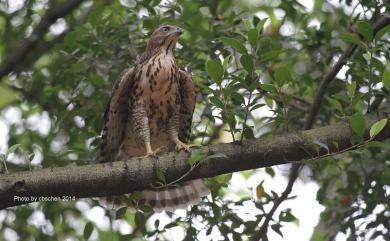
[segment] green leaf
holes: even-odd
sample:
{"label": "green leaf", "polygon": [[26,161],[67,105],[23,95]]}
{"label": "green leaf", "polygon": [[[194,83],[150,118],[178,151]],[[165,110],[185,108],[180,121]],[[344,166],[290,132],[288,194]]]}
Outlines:
{"label": "green leaf", "polygon": [[248,32],[248,39],[249,43],[253,46],[251,47],[255,47],[257,43],[258,33],[257,29],[252,28],[252,30],[251,28]]}
{"label": "green leaf", "polygon": [[94,227],[92,222],[88,222],[88,224],[87,222],[84,228],[83,235],[83,236],[85,240],[88,240],[90,237],[93,231]]}
{"label": "green leaf", "polygon": [[211,178],[220,184],[224,184],[228,183],[231,179],[232,177],[232,173],[228,173],[230,174],[224,174]]}
{"label": "green leaf", "polygon": [[144,214],[140,212],[136,212],[134,222],[135,220],[135,222],[137,226],[141,231],[145,231],[145,224],[146,222]]}
{"label": "green leaf", "polygon": [[235,232],[233,231],[232,235],[233,241],[242,241],[241,233]]}
{"label": "green leaf", "polygon": [[273,108],[273,99],[267,96],[264,96],[264,100],[267,106],[271,109]]}
{"label": "green leaf", "polygon": [[364,37],[366,39],[369,41],[372,41],[373,37],[373,29],[370,23],[369,23],[365,21],[358,21],[357,24],[357,28],[358,30]]}
{"label": "green leaf", "polygon": [[351,98],[352,97],[355,95],[356,86],[356,82],[354,81],[352,81],[351,84],[350,84],[347,86],[348,94]]}
{"label": "green leaf", "polygon": [[230,46],[236,49],[239,53],[244,54],[248,54],[246,49],[244,45],[239,41],[235,39],[231,38],[223,37],[221,37],[221,41],[225,44]]}
{"label": "green leaf", "polygon": [[32,153],[28,155],[28,160],[31,162],[35,157],[35,153]]}
{"label": "green leaf", "polygon": [[227,158],[227,156],[225,154],[221,153],[214,153],[216,154],[208,155],[208,156],[204,154],[198,154],[192,155],[188,161],[188,163],[192,166],[193,166],[201,162],[203,162],[211,159],[218,158]]}
{"label": "green leaf", "polygon": [[71,32],[70,32],[66,34],[64,39],[64,43],[69,46],[73,46],[76,42],[77,44],[78,35],[79,37],[79,32],[77,31],[73,31]]}
{"label": "green leaf", "polygon": [[129,199],[137,201],[141,199],[142,197],[142,192],[138,191],[136,191],[132,193],[131,194],[129,198]]}
{"label": "green leaf", "polygon": [[155,230],[156,229],[160,228],[159,227],[160,221],[159,219],[156,219],[154,223]]}
{"label": "green leaf", "polygon": [[233,56],[229,55],[225,57],[223,63],[223,68],[225,72],[228,66],[231,61],[232,57]]}
{"label": "green leaf", "polygon": [[370,129],[370,135],[371,139],[373,138],[381,132],[386,125],[387,123],[387,118],[385,118],[381,120],[376,122],[377,123],[374,123]]}
{"label": "green leaf", "polygon": [[161,170],[157,169],[156,168],[156,173],[157,177],[162,183],[166,184],[166,179],[164,174]]}
{"label": "green leaf", "polygon": [[223,158],[227,158],[227,156],[223,153],[214,153],[216,154],[209,155],[202,160],[202,161],[211,160],[209,159]]}
{"label": "green leaf", "polygon": [[284,50],[272,50],[268,51],[264,53],[263,52],[260,58],[262,62],[266,62],[267,61],[275,58],[279,56],[282,53],[287,51]]}
{"label": "green leaf", "polygon": [[4,84],[0,85],[0,109],[1,109],[14,101],[18,99],[18,95],[16,91],[10,88]]}
{"label": "green leaf", "polygon": [[272,177],[276,176],[275,175],[275,173],[272,167],[266,167],[265,169],[266,173],[270,175]]}
{"label": "green leaf", "polygon": [[243,19],[243,22],[246,27],[248,30],[252,28],[253,28],[253,26],[251,22],[252,21],[250,21],[247,19]]}
{"label": "green leaf", "polygon": [[294,222],[297,218],[289,212],[281,212],[279,216],[279,221],[288,222]]}
{"label": "green leaf", "polygon": [[371,61],[372,67],[374,67],[374,69],[378,70],[378,71],[383,73],[384,69],[385,71],[385,67],[384,65],[379,59],[374,57],[375,56],[372,56]]}
{"label": "green leaf", "polygon": [[282,65],[280,66],[278,66],[275,70],[274,77],[276,81],[280,86],[287,82],[289,79],[289,71],[286,66]]}
{"label": "green leaf", "polygon": [[371,53],[367,52],[363,54],[364,59],[366,60],[369,65],[371,62]]}
{"label": "green leaf", "polygon": [[216,96],[213,96],[209,98],[210,100],[215,106],[221,108],[219,109],[224,109],[224,105],[222,101]]}
{"label": "green leaf", "polygon": [[359,112],[356,113],[349,118],[351,119],[349,119],[352,130],[357,134],[361,136],[362,134],[363,136],[366,126],[366,122],[363,115]]}
{"label": "green leaf", "polygon": [[265,23],[265,22],[269,19],[265,18],[261,20],[260,20],[257,25],[256,28],[259,33],[260,33],[263,28],[263,27]]}
{"label": "green leaf", "polygon": [[197,153],[192,155],[191,156],[188,160],[188,163],[192,166],[196,165],[197,164],[207,156],[204,154]]}
{"label": "green leaf", "polygon": [[91,14],[88,15],[88,20],[92,26],[94,26],[98,25],[101,20],[101,12],[99,11],[92,11]]}
{"label": "green leaf", "polygon": [[214,60],[208,60],[206,63],[206,70],[210,77],[219,85],[221,84],[221,82],[224,71],[222,64],[218,61]]}
{"label": "green leaf", "polygon": [[261,182],[256,188],[256,197],[257,199],[261,199],[266,194],[263,186]]}
{"label": "green leaf", "polygon": [[15,152],[21,145],[22,144],[15,144],[10,147],[8,149],[6,153],[6,157],[8,157],[8,155]]}
{"label": "green leaf", "polygon": [[294,96],[288,95],[283,95],[282,98],[282,103],[287,106],[292,101],[293,97]]}
{"label": "green leaf", "polygon": [[275,224],[271,225],[272,230],[273,230],[277,233],[282,237],[283,237],[283,235],[281,231],[280,232],[281,225],[279,224]]}
{"label": "green leaf", "polygon": [[365,49],[368,47],[359,39],[359,37],[353,34],[347,33],[343,33],[345,34],[341,34],[340,37],[343,41],[357,45],[362,48]]}
{"label": "green leaf", "polygon": [[390,90],[390,71],[388,70],[384,70],[382,78],[382,82],[385,87],[386,88]]}
{"label": "green leaf", "polygon": [[125,216],[127,209],[127,207],[123,207],[119,209],[116,211],[116,217],[114,218],[119,219],[125,218],[123,217]]}
{"label": "green leaf", "polygon": [[164,230],[169,229],[175,227],[179,226],[178,225],[178,223],[174,222],[172,222],[164,226],[163,230],[164,228]]}
{"label": "green leaf", "polygon": [[245,99],[244,99],[243,95],[237,92],[232,92],[231,94],[231,98],[234,104],[239,105],[243,104],[245,103]]}
{"label": "green leaf", "polygon": [[244,68],[248,73],[252,73],[253,71],[253,62],[251,56],[250,56],[246,54],[245,54],[241,56],[240,61]]}
{"label": "green leaf", "polygon": [[250,112],[259,108],[263,107],[265,105],[263,104],[256,104],[249,109]]}
{"label": "green leaf", "polygon": [[329,99],[329,101],[333,107],[334,108],[337,110],[341,111],[342,113],[343,109],[342,106],[339,101],[338,101],[335,99]]}
{"label": "green leaf", "polygon": [[242,132],[243,137],[246,139],[254,139],[255,137],[254,138],[253,128],[252,128],[249,126],[245,126]]}
{"label": "green leaf", "polygon": [[275,94],[277,93],[277,89],[274,85],[270,84],[260,84],[260,88],[265,91]]}
{"label": "green leaf", "polygon": [[375,40],[380,40],[385,34],[390,33],[390,25],[387,25],[387,26],[378,31],[375,35]]}
{"label": "green leaf", "polygon": [[366,146],[366,147],[377,148],[383,149],[384,148],[387,146],[385,143],[378,141],[370,141]]}
{"label": "green leaf", "polygon": [[148,205],[140,205],[138,206],[140,210],[144,213],[153,213],[153,208]]}

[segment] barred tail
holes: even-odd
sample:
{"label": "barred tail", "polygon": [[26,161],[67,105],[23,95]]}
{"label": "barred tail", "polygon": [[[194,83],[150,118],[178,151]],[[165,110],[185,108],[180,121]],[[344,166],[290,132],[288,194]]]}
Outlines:
{"label": "barred tail", "polygon": [[[142,196],[139,203],[151,206],[156,212],[167,211],[173,211],[182,208],[186,208],[190,205],[194,205],[200,202],[201,198],[208,195],[210,192],[208,188],[204,183],[203,179],[198,179],[190,181],[184,182],[171,187],[163,188],[159,190],[146,190],[142,191]],[[109,197],[99,198],[99,204],[107,208],[118,208],[126,206],[120,200],[119,196],[111,196]]]}
{"label": "barred tail", "polygon": [[140,202],[150,206],[157,212],[164,211],[173,211],[180,208],[186,208],[190,205],[196,204],[200,202],[201,197],[207,196],[210,192],[202,179],[198,179],[177,184],[177,186],[165,188],[160,190],[148,190],[142,191],[142,197]]}

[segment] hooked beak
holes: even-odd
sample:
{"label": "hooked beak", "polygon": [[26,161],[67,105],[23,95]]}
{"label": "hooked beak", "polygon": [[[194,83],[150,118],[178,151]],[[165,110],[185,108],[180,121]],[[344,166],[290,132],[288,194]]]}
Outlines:
{"label": "hooked beak", "polygon": [[181,28],[177,28],[175,32],[176,34],[181,35],[183,33],[183,29]]}

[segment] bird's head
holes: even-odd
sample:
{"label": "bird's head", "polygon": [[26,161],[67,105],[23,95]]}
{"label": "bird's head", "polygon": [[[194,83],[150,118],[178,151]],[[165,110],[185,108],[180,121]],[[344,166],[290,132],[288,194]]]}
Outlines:
{"label": "bird's head", "polygon": [[162,25],[156,29],[152,34],[147,47],[148,49],[161,48],[168,51],[168,50],[172,50],[174,48],[179,37],[183,32],[183,29],[175,26],[169,25]]}

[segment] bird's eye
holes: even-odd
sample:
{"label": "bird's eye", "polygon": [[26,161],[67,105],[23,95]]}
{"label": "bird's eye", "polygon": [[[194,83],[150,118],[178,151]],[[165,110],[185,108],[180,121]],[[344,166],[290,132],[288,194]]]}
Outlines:
{"label": "bird's eye", "polygon": [[169,31],[169,27],[163,27],[162,30],[164,32],[168,32]]}

